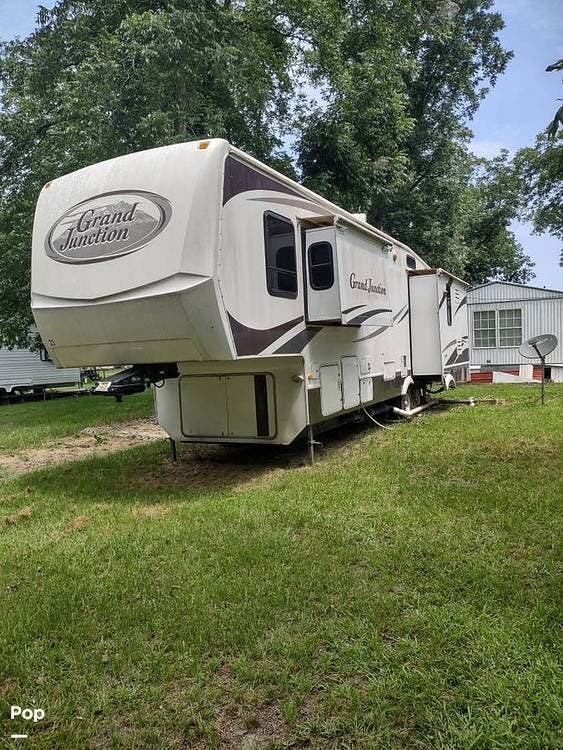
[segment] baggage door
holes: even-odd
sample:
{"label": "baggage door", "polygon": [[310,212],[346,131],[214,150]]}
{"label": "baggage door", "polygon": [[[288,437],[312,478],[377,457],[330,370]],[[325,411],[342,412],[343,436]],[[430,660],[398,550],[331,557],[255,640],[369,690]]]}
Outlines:
{"label": "baggage door", "polygon": [[305,309],[307,323],[341,323],[341,314],[336,247],[336,233],[334,227],[317,228],[305,231],[305,252],[304,263],[306,279],[306,286]]}
{"label": "baggage door", "polygon": [[330,364],[319,367],[320,387],[321,413],[325,416],[342,411],[342,393],[340,372],[340,368],[338,364]]}
{"label": "baggage door", "polygon": [[342,376],[343,409],[348,409],[356,407],[360,405],[360,370],[357,356],[346,356],[341,358]]}

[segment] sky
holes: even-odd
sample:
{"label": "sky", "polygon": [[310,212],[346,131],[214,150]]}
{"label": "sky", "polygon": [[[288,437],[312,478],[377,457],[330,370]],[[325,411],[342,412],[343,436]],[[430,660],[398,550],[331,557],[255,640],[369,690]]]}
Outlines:
{"label": "sky", "polygon": [[[514,56],[507,69],[482,104],[471,126],[474,132],[472,148],[477,155],[491,157],[505,147],[512,153],[520,147],[533,145],[536,134],[545,128],[559,105],[557,100],[563,96],[560,73],[545,73],[545,67],[563,57],[563,0],[495,0],[495,6],[504,18],[505,28],[500,34],[504,47],[513,51]],[[558,265],[561,241],[548,235],[533,235],[529,225],[515,221],[512,228],[525,251],[535,262],[535,279],[530,283],[553,288],[563,288],[563,270]],[[0,0],[0,37],[4,39],[27,35],[33,30],[38,4],[37,0]],[[42,5],[50,7],[54,4],[53,0],[43,0]]]}

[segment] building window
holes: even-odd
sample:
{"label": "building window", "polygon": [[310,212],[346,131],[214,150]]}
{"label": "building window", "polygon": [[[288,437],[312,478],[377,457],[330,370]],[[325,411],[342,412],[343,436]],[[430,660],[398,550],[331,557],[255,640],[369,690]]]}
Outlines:
{"label": "building window", "polygon": [[265,212],[264,217],[265,249],[267,286],[268,292],[273,296],[296,299],[297,295],[298,284],[297,279],[296,252],[295,230],[292,221],[271,212]]}
{"label": "building window", "polygon": [[496,345],[496,315],[494,310],[490,311],[474,311],[473,318],[473,336],[475,348],[494,348]]}
{"label": "building window", "polygon": [[501,309],[498,312],[499,342],[501,347],[515,347],[520,345],[522,341],[522,322],[521,309]]}
{"label": "building window", "polygon": [[332,246],[329,242],[324,241],[312,244],[308,250],[309,279],[311,288],[317,291],[326,290],[330,289],[334,283],[333,251]]}

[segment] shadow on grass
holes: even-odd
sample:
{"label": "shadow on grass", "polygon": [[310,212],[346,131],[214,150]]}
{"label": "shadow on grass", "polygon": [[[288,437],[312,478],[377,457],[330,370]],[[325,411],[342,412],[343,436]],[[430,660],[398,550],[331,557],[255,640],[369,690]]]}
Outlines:
{"label": "shadow on grass", "polygon": [[[103,456],[91,456],[84,459],[59,463],[0,482],[0,495],[16,496],[30,493],[73,500],[142,502],[156,504],[173,496],[177,499],[188,500],[239,489],[247,485],[257,486],[289,470],[306,469],[310,464],[306,439],[287,446],[259,445],[178,444],[177,462],[172,461],[168,441],[162,441],[136,446]],[[364,434],[376,428],[367,422],[343,424],[323,434],[316,455],[319,462],[329,458],[341,449],[352,445]]]}

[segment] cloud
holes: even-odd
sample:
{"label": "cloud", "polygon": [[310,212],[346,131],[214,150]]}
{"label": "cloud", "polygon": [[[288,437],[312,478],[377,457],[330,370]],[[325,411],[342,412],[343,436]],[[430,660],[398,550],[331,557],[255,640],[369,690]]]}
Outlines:
{"label": "cloud", "polygon": [[507,149],[509,153],[513,151],[506,143],[498,140],[474,139],[470,145],[470,150],[475,156],[489,159],[498,155],[502,149]]}

